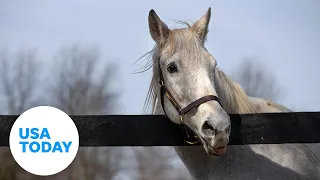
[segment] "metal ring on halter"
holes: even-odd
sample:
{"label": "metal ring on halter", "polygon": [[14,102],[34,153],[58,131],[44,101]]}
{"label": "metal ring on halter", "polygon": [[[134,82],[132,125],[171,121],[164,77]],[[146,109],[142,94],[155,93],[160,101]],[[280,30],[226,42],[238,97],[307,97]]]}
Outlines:
{"label": "metal ring on halter", "polygon": [[[197,141],[189,141],[186,139],[185,138],[185,142],[192,145],[192,144],[196,144],[200,141],[199,140],[196,134],[193,134],[196,140]],[[187,133],[188,138],[189,136],[188,131]]]}
{"label": "metal ring on halter", "polygon": [[[185,142],[192,145],[193,144],[197,144],[199,141],[197,135],[194,134],[194,137],[198,140],[191,142],[193,141],[189,141],[185,139]],[[185,114],[181,114],[180,117],[180,121],[182,125],[183,123],[183,118]],[[185,128],[188,138],[189,136],[189,135],[186,129]]]}
{"label": "metal ring on halter", "polygon": [[183,118],[185,114],[181,114],[180,117],[180,121],[182,125],[183,122]]}
{"label": "metal ring on halter", "polygon": [[[194,142],[192,142],[185,140],[186,143],[193,145],[193,144],[197,144],[199,141],[198,140]],[[197,136],[195,134],[195,138],[197,138]]]}
{"label": "metal ring on halter", "polygon": [[163,86],[164,84],[163,80],[160,80],[160,85]]}

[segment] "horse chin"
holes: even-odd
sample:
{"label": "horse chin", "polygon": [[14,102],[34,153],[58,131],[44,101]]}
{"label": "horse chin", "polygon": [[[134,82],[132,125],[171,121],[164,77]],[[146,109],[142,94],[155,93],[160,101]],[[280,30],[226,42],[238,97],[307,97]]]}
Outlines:
{"label": "horse chin", "polygon": [[220,146],[214,147],[209,144],[211,143],[208,143],[205,139],[200,136],[200,138],[198,139],[200,139],[207,154],[214,156],[221,156],[225,154],[227,149],[227,146]]}

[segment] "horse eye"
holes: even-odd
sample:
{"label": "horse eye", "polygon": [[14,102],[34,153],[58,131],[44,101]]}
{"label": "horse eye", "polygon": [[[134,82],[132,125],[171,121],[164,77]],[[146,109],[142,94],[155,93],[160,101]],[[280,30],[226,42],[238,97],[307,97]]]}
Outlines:
{"label": "horse eye", "polygon": [[176,67],[175,63],[171,62],[173,63],[169,63],[169,65],[167,67],[168,72],[171,73],[177,72],[177,65]]}

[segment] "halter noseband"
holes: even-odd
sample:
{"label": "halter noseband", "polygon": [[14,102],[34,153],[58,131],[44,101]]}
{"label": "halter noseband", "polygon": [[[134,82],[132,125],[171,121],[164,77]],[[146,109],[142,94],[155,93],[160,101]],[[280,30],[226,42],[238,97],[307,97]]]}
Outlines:
{"label": "halter noseband", "polygon": [[[200,98],[192,102],[188,105],[186,107],[182,108],[181,107],[177,101],[174,98],[170,92],[166,87],[164,83],[164,80],[160,65],[160,59],[159,57],[158,66],[159,75],[160,81],[159,79],[161,98],[161,104],[164,112],[166,115],[164,104],[164,96],[166,96],[170,101],[178,112],[179,113],[181,125],[184,125],[183,123],[184,119],[184,115],[196,107],[200,106],[202,104],[212,100],[216,101],[220,104],[221,104],[219,99],[217,96],[213,95],[208,95]],[[185,125],[185,129],[184,134],[185,132],[187,137],[186,142],[190,144],[194,144],[198,143],[198,139],[196,135],[194,134],[192,130]],[[194,140],[195,141],[190,140],[190,138],[193,138],[188,133],[193,134]]]}

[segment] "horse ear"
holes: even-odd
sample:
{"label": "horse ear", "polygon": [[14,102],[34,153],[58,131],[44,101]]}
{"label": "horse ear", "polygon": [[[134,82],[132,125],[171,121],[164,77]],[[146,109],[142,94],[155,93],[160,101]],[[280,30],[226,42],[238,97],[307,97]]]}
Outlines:
{"label": "horse ear", "polygon": [[208,31],[208,26],[210,21],[211,13],[211,7],[209,7],[209,8],[205,14],[205,15],[202,16],[200,20],[196,21],[194,25],[192,27],[193,31],[195,31],[198,35],[200,39],[204,42],[206,38]]}
{"label": "horse ear", "polygon": [[161,20],[153,9],[151,10],[150,10],[148,18],[149,28],[150,33],[153,40],[159,44],[162,44],[166,42],[168,38],[169,34],[169,30],[170,31],[166,24],[163,22]]}

